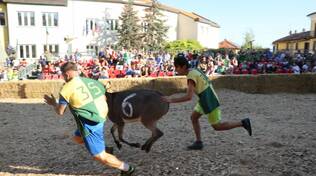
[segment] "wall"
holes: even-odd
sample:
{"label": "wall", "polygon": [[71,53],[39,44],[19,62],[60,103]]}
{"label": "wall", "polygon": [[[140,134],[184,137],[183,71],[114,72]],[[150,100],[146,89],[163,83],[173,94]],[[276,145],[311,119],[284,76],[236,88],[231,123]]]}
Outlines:
{"label": "wall", "polygon": [[285,43],[278,43],[278,51],[285,50],[287,49],[287,44]]}
{"label": "wall", "polygon": [[197,24],[193,19],[186,16],[180,13],[179,12],[178,23],[178,40],[182,40],[191,39],[197,40]]}
{"label": "wall", "polygon": [[0,26],[0,65],[3,62],[5,62],[5,57],[7,56],[5,51],[7,46],[8,46],[9,39],[8,38],[8,28],[7,26],[8,22],[7,15],[6,5],[4,3],[0,3],[0,12],[4,12],[6,18],[5,21],[5,26]]}
{"label": "wall", "polygon": [[208,48],[217,49],[220,41],[219,40],[219,34],[220,28],[217,28],[212,26],[208,24],[197,22],[197,28],[198,32],[197,33],[197,39],[201,44],[204,47]]}
{"label": "wall", "polygon": [[[66,45],[64,41],[64,37],[71,32],[72,29],[69,23],[71,15],[69,13],[67,7],[61,6],[32,5],[12,4],[7,4],[8,17],[8,21],[10,21],[8,28],[9,28],[9,42],[11,46],[16,47],[17,45],[30,44],[30,45],[35,44],[36,46],[36,58],[30,59],[28,60],[32,61],[39,58],[44,52],[44,46],[46,43],[46,28],[42,22],[42,12],[58,12],[58,27],[46,27],[49,34],[47,37],[47,44],[59,44],[59,50],[61,51]],[[34,12],[35,20],[35,26],[19,26],[18,21],[18,11],[23,11],[21,12],[30,11]],[[18,48],[17,53],[19,59],[19,49]]]}
{"label": "wall", "polygon": [[[316,74],[288,75],[280,75],[273,74],[269,75],[244,75],[222,76],[217,76],[211,77],[215,89],[220,89],[224,88],[251,93],[276,93],[280,92],[293,93],[316,93]],[[174,93],[185,92],[186,88],[186,78],[182,76],[182,77],[151,78],[139,78],[135,79],[129,78],[113,79],[103,80],[102,82],[110,85],[110,91],[119,91],[129,89],[145,88],[158,90],[167,95],[173,94]],[[64,81],[52,81],[30,80],[25,81],[18,81],[0,82],[0,98],[42,98],[44,94],[49,94],[53,93],[57,96],[60,89]]]}

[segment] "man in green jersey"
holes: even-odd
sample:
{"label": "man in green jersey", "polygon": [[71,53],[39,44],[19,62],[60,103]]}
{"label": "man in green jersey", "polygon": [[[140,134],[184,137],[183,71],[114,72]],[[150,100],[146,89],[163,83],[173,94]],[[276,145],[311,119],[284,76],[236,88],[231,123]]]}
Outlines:
{"label": "man in green jersey", "polygon": [[44,98],[46,103],[54,107],[55,112],[59,115],[63,115],[67,106],[68,106],[75,119],[78,128],[75,132],[74,141],[80,144],[85,144],[85,146],[94,159],[99,161],[104,164],[121,170],[121,175],[125,175],[130,176],[134,172],[135,168],[121,161],[111,154],[105,151],[104,130],[104,123],[106,119],[108,111],[108,108],[105,95],[105,89],[102,83],[92,79],[81,77],[78,74],[76,63],[68,62],[61,67],[61,69],[64,79],[66,82],[63,86],[60,92],[60,97],[58,103],[53,95],[49,96],[45,94]]}
{"label": "man in green jersey", "polygon": [[176,103],[188,101],[192,99],[194,92],[199,98],[199,100],[195,107],[193,112],[191,115],[191,119],[193,127],[196,137],[196,141],[192,145],[188,146],[188,150],[200,150],[204,147],[201,139],[201,131],[199,122],[199,118],[204,114],[207,115],[209,122],[215,130],[220,131],[229,130],[234,128],[241,127],[245,128],[250,136],[252,135],[251,123],[249,118],[244,119],[240,121],[232,122],[221,122],[221,112],[219,106],[220,106],[218,98],[215,92],[209,79],[201,70],[195,69],[190,69],[188,61],[183,54],[179,54],[174,60],[174,64],[176,72],[180,75],[187,75],[187,84],[188,86],[186,95],[178,98],[173,98],[163,97],[164,100],[170,103]]}

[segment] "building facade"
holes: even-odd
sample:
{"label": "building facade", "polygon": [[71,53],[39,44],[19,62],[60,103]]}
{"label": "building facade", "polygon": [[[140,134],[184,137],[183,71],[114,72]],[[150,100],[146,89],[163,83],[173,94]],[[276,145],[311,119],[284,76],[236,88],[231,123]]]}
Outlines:
{"label": "building facade", "polygon": [[274,50],[275,52],[282,51],[288,51],[292,54],[299,52],[303,53],[304,52],[315,53],[316,51],[316,12],[315,12],[308,15],[306,16],[309,17],[311,21],[311,25],[310,30],[305,30],[304,28],[301,32],[293,31],[295,32],[290,31],[289,35],[285,37],[279,39],[273,42]]}
{"label": "building facade", "polygon": [[[115,44],[117,40],[117,29],[120,23],[119,18],[127,1],[123,0],[57,0],[53,1],[45,0],[31,0],[27,1],[21,0],[3,0],[7,11],[7,43],[4,43],[4,47],[10,45],[16,48],[17,52],[17,58],[25,58],[32,61],[37,59],[47,51],[57,56],[63,57],[66,54],[70,54],[76,51],[90,55],[97,53],[100,48],[108,44]],[[194,39],[198,41],[206,48],[217,48],[219,40],[219,25],[212,21],[193,13],[189,13],[175,8],[160,4],[159,8],[163,14],[166,21],[166,24],[169,28],[167,35],[167,41],[186,39]],[[141,20],[145,15],[145,9],[152,5],[150,0],[134,0],[134,8],[138,13]]]}
{"label": "building facade", "polygon": [[5,61],[6,56],[7,57],[5,50],[6,50],[6,45],[7,47],[9,42],[8,29],[7,11],[7,9],[6,4],[0,1],[0,63],[6,62]]}

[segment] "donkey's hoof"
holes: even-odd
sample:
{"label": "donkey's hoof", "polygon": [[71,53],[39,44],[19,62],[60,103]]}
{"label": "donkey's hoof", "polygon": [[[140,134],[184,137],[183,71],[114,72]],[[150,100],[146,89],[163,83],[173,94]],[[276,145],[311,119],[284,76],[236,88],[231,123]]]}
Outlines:
{"label": "donkey's hoof", "polygon": [[130,145],[133,147],[140,148],[142,146],[138,143],[134,143]]}
{"label": "donkey's hoof", "polygon": [[149,147],[148,147],[145,149],[146,153],[149,153],[151,148]]}
{"label": "donkey's hoof", "polygon": [[123,147],[122,146],[120,143],[116,143],[117,146],[119,150]]}
{"label": "donkey's hoof", "polygon": [[142,144],[141,150],[145,150],[147,147],[147,145],[145,143],[143,146]]}

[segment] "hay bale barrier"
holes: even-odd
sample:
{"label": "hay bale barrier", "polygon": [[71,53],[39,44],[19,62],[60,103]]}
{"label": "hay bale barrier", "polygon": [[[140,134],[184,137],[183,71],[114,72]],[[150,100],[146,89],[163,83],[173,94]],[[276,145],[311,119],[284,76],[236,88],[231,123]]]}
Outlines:
{"label": "hay bale barrier", "polygon": [[[222,88],[235,90],[250,93],[278,93],[282,92],[287,93],[316,93],[316,74],[286,75],[270,74],[272,75],[242,75],[220,76],[216,76],[210,77],[216,90]],[[186,78],[182,76],[177,77],[146,78],[125,78],[101,80],[105,85],[109,81],[111,84],[111,91],[119,91],[129,89],[136,89],[143,88],[159,90],[165,94],[168,95],[185,91],[186,87]],[[34,80],[27,80],[23,81],[0,82],[0,98],[42,98],[44,94],[52,94],[57,95],[63,83],[63,80],[52,80],[48,81]]]}
{"label": "hay bale barrier", "polygon": [[[175,104],[171,104],[168,114],[158,122],[158,127],[164,132],[164,136],[154,144],[150,153],[124,145],[120,151],[115,148],[115,153],[117,157],[136,166],[135,176],[190,176],[194,175],[205,176],[211,175],[220,176],[287,176],[291,175],[304,176],[311,176],[316,174],[316,135],[315,131],[316,119],[315,109],[316,105],[316,76],[311,74],[304,75],[264,75],[220,76],[212,77],[214,85],[221,103],[223,121],[238,120],[249,116],[252,121],[253,136],[249,137],[244,129],[235,129],[223,132],[214,131],[209,124],[205,115],[200,119],[202,136],[205,146],[202,151],[187,151],[186,148],[194,139],[190,116],[196,101],[196,97],[190,102]],[[84,148],[70,141],[75,129],[75,122],[68,109],[62,119],[55,114],[52,107],[43,104],[42,95],[46,93],[52,93],[57,94],[63,83],[62,81],[16,81],[18,82],[0,82],[0,175],[34,176],[39,175],[49,176],[66,175],[116,176],[119,172],[94,161]],[[111,80],[101,80],[105,82],[110,81],[113,90],[117,91],[132,88],[147,88],[160,90],[169,95],[175,93],[177,97],[181,96],[185,90],[186,80],[184,76],[174,78],[119,79]],[[126,125],[124,136],[127,141],[144,143],[151,133],[138,123]],[[115,146],[110,133],[111,122],[107,120],[105,134],[106,143],[111,146]],[[40,102],[32,98],[41,98]]]}

